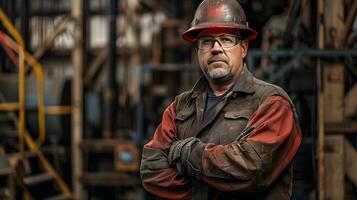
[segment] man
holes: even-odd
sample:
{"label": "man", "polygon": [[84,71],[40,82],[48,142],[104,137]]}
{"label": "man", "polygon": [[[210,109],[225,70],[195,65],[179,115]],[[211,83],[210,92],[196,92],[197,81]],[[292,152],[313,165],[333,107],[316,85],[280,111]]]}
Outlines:
{"label": "man", "polygon": [[257,79],[249,72],[244,62],[248,49],[248,41],[255,39],[258,33],[248,27],[243,9],[235,0],[204,0],[197,9],[191,28],[183,33],[183,38],[194,45],[197,49],[199,64],[204,75],[195,85],[192,90],[181,94],[164,110],[162,121],[156,130],[152,139],[144,146],[141,165],[141,176],[144,187],[150,192],[159,197],[166,199],[272,199],[276,200],[290,199],[292,184],[292,167],[291,162],[301,143],[301,134],[296,117],[295,109],[288,95],[280,88]]}

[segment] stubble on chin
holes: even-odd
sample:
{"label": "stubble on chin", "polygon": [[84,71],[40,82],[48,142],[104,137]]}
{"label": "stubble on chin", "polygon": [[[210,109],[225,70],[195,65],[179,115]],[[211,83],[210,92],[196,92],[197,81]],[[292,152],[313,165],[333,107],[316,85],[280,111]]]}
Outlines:
{"label": "stubble on chin", "polygon": [[223,83],[231,81],[233,77],[231,73],[231,70],[227,68],[226,68],[222,70],[213,70],[215,69],[207,70],[206,72],[206,76],[208,76],[208,78],[214,82],[219,83]]}

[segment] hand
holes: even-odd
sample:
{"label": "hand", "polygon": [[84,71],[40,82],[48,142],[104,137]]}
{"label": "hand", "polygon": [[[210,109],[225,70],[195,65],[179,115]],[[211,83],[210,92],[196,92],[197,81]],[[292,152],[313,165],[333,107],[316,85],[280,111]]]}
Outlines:
{"label": "hand", "polygon": [[171,167],[175,169],[181,174],[195,177],[199,179],[201,175],[201,171],[198,169],[194,168],[190,162],[190,156],[192,148],[198,143],[202,143],[199,139],[194,137],[190,137],[185,139],[174,142],[171,146],[169,150],[168,158],[168,162]]}

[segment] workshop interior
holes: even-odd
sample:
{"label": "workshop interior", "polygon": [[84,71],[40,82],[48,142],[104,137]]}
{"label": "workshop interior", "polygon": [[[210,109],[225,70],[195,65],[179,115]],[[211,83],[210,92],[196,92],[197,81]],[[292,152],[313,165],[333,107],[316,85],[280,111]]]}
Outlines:
{"label": "workshop interior", "polygon": [[[140,163],[143,145],[151,139],[165,109],[180,92],[190,90],[201,74],[195,47],[182,40],[182,33],[189,28],[195,12],[202,0],[0,0],[0,200],[39,200],[43,199],[70,200],[148,200],[156,198],[143,188],[140,176]],[[237,0],[245,11],[250,27],[258,32],[258,38],[250,43],[245,63],[254,76],[283,88],[290,96],[296,107],[302,134],[302,143],[293,161],[293,179],[292,200],[357,200],[357,0]]]}

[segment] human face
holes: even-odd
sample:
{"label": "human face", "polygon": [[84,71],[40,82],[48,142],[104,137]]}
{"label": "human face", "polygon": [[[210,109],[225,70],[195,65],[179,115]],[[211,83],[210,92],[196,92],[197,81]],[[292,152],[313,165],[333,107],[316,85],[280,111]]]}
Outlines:
{"label": "human face", "polygon": [[218,82],[223,83],[227,82],[229,83],[237,79],[243,68],[243,58],[246,57],[248,45],[246,41],[240,41],[234,46],[227,48],[221,46],[219,38],[221,38],[225,35],[232,36],[231,34],[222,33],[214,34],[207,33],[203,34],[200,34],[199,38],[208,37],[213,37],[215,40],[211,49],[206,50],[198,49],[198,59],[201,69],[208,80],[214,82]]}

